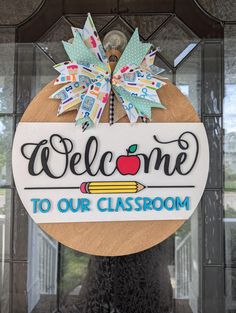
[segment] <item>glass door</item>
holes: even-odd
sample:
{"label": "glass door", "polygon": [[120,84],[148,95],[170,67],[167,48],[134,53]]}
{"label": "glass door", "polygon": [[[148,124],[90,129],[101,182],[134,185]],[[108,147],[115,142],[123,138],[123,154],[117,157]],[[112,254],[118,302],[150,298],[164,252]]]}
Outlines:
{"label": "glass door", "polygon": [[[235,221],[235,132],[235,80],[236,64],[235,60],[236,30],[233,3],[226,0],[220,9],[211,0],[142,1],[126,0],[118,1],[79,1],[32,1],[31,7],[22,0],[22,7],[11,14],[7,10],[0,12],[0,134],[0,299],[0,313],[82,312],[152,313],[206,313],[210,311],[216,313],[232,313],[236,310],[234,225]],[[72,250],[56,242],[37,227],[27,215],[16,192],[11,172],[11,144],[16,126],[30,101],[45,85],[55,78],[56,74],[51,66],[67,59],[61,41],[71,39],[71,26],[83,27],[87,12],[91,12],[101,38],[112,29],[121,30],[129,39],[135,28],[139,28],[141,39],[147,41],[160,48],[155,63],[165,69],[165,75],[188,97],[205,125],[209,140],[211,159],[208,181],[201,203],[192,218],[174,235],[157,246],[137,254],[120,257],[95,257]]]}

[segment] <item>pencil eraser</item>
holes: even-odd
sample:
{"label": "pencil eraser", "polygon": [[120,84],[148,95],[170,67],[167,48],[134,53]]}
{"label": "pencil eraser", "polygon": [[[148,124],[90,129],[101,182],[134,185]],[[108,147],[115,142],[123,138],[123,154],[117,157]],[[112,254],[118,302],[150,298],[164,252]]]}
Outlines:
{"label": "pencil eraser", "polygon": [[81,183],[80,187],[80,191],[83,193],[87,193],[86,190],[86,182],[82,182],[84,183]]}

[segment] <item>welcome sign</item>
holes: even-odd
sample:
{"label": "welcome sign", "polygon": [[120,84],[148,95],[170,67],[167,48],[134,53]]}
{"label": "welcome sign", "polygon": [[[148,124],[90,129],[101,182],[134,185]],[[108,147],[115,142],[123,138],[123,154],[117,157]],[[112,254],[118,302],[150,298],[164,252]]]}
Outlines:
{"label": "welcome sign", "polygon": [[202,123],[138,123],[132,126],[128,123],[121,123],[115,124],[111,127],[106,123],[99,124],[96,128],[89,128],[84,132],[72,123],[25,123],[21,122],[18,126],[13,145],[13,170],[16,186],[23,204],[36,223],[57,223],[150,220],[181,220],[189,218],[200,201],[207,180],[209,163],[209,151],[206,133]]}

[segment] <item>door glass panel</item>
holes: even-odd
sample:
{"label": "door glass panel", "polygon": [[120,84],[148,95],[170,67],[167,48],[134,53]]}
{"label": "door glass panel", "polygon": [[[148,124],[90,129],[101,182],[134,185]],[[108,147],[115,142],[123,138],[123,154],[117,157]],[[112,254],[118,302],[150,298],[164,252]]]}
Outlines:
{"label": "door glass panel", "polygon": [[199,115],[200,118],[201,114],[201,47],[197,47],[189,56],[177,69],[176,78],[176,85],[181,91],[185,95],[189,98],[195,109]]}
{"label": "door glass panel", "polygon": [[106,33],[113,30],[118,30],[122,32],[126,35],[127,39],[130,39],[131,35],[132,35],[133,31],[132,27],[127,23],[126,22],[123,18],[119,17],[111,21],[111,23],[107,24],[107,26],[102,29],[99,33],[99,34],[102,40]]}
{"label": "door glass panel", "polygon": [[[35,311],[42,312],[48,299],[47,309],[51,309],[59,305],[62,311],[71,310],[75,307],[79,310],[88,312],[100,311],[109,312],[117,310],[121,312],[129,311],[135,308],[136,312],[142,308],[143,312],[158,310],[162,312],[175,309],[176,313],[185,310],[193,313],[198,312],[199,294],[199,257],[198,224],[199,216],[197,211],[192,218],[173,236],[160,245],[141,253],[125,257],[112,258],[94,257],[83,254],[62,246],[57,247],[53,240],[41,232],[39,228],[30,221],[28,228],[28,259],[30,260],[27,271],[28,305],[31,313]],[[71,36],[69,23],[64,19],[60,19],[40,41],[35,48],[35,94],[55,77],[56,73],[52,67],[54,62],[60,62],[67,59],[63,54],[62,40],[68,40]],[[188,58],[177,68],[176,81],[179,88],[188,96],[200,113],[201,58],[200,47],[191,52],[194,46],[186,52],[185,48],[193,41],[198,42],[198,38],[175,18],[171,23],[171,28],[177,27],[178,39],[179,43],[183,34],[186,41],[177,53],[185,50],[178,62],[182,61],[188,54]],[[112,29],[122,30],[129,38],[137,20],[124,16],[124,18],[113,19],[107,26],[107,17],[104,21],[104,26],[101,31],[102,36]],[[173,66],[177,64],[171,56],[166,56],[161,50],[160,57],[156,59],[156,64],[166,70],[163,76],[167,77],[172,81],[172,69],[167,65],[170,60]],[[143,37],[147,37],[151,35],[154,26],[161,29],[161,24],[166,20],[168,16],[158,16],[152,27],[148,24],[149,18],[142,18],[138,23],[145,22]],[[72,23],[81,23],[81,19],[73,17]],[[39,271],[33,267],[33,263],[39,264]],[[174,33],[169,35],[175,37]]]}
{"label": "door glass panel", "polygon": [[5,186],[10,185],[12,180],[11,167],[11,157],[12,137],[13,125],[13,121],[12,117],[6,116],[0,116],[0,186]]}
{"label": "door glass panel", "polygon": [[226,312],[230,313],[236,310],[236,273],[235,269],[236,265],[236,129],[235,125],[236,113],[236,57],[233,51],[236,47],[236,25],[227,25],[225,28],[225,88],[224,111],[224,125],[225,133],[224,142],[225,182],[224,186],[225,190],[224,194],[225,222],[225,258],[226,268],[225,272],[226,278]]}
{"label": "door glass panel", "polygon": [[10,269],[10,264],[5,262],[0,261],[0,308],[1,312],[8,313],[9,313],[10,305],[9,301],[10,299],[9,295],[10,291],[10,279],[9,275]]}
{"label": "door glass panel", "polygon": [[3,266],[4,264],[4,260],[10,258],[10,243],[11,219],[12,195],[11,189],[4,189],[0,188],[0,260]]}
{"label": "door glass panel", "polygon": [[0,53],[0,113],[9,113],[13,112],[13,96],[14,78],[13,73],[14,75],[14,66],[15,46],[14,42],[15,36],[15,30],[11,28],[0,28],[0,42],[1,46]]}
{"label": "door glass panel", "polygon": [[17,74],[16,80],[17,86],[17,90],[15,90],[17,102],[16,105],[17,118],[24,112],[31,100],[35,94],[35,90],[34,86],[35,82],[34,61],[34,47],[33,43],[21,43],[16,45],[17,55],[17,62],[16,66]]}
{"label": "door glass panel", "polygon": [[162,74],[162,76],[168,79],[172,82],[173,82],[173,72],[171,68],[162,60],[159,54],[158,54],[154,62],[155,65],[165,70]]}
{"label": "door glass panel", "polygon": [[222,42],[208,42],[204,44],[204,57],[203,61],[204,75],[203,77],[204,81],[204,92],[203,96],[204,106],[204,113],[209,115],[210,114],[221,114],[222,112],[222,71],[222,57],[221,59],[222,51]]}
{"label": "door glass panel", "polygon": [[210,168],[208,177],[207,186],[209,188],[220,188],[222,185],[222,175],[223,175],[221,166],[222,162],[221,146],[222,142],[222,128],[221,122],[222,124],[221,118],[217,117],[206,117],[204,120],[206,127],[209,145],[210,155],[214,155],[214,158],[210,157],[210,165],[209,163]]}
{"label": "door glass panel", "polygon": [[232,0],[224,1],[223,2],[219,1],[217,2],[217,6],[215,0],[198,0],[199,4],[201,4],[204,9],[215,17],[221,20],[228,21],[235,21],[236,19],[236,2]]}
{"label": "door glass panel", "polygon": [[61,249],[61,269],[60,267],[61,275],[61,279],[60,288],[61,296],[60,301],[63,306],[70,305],[70,306],[78,304],[78,298],[86,275],[88,264],[90,257],[87,255],[63,246]]}
{"label": "door glass panel", "polygon": [[71,38],[72,38],[71,25],[66,19],[62,17],[53,27],[50,31],[49,31],[42,37],[38,43],[39,45],[50,58],[54,60],[55,63],[59,63],[68,60],[68,57],[64,49],[62,44],[62,40],[67,41]]}
{"label": "door glass panel", "polygon": [[175,237],[175,244],[174,275],[173,286],[176,310],[176,312],[188,311],[193,313],[198,312],[199,296],[199,240],[198,242],[199,234],[199,213],[200,207],[198,207],[189,221],[187,221],[182,228],[176,232]]}
{"label": "door glass panel", "polygon": [[[68,59],[60,41],[72,38],[70,26],[83,27],[85,15],[67,15],[58,19],[36,42],[15,44],[15,28],[1,27],[0,32],[0,183],[0,291],[1,297],[0,312],[5,313],[82,312],[91,313],[102,312],[106,313],[142,312],[205,313],[209,311],[222,313],[221,300],[224,295],[224,271],[225,275],[226,313],[233,313],[236,309],[236,248],[235,244],[236,236],[235,226],[236,216],[236,139],[235,130],[236,72],[235,68],[236,34],[235,25],[225,25],[225,77],[224,122],[225,134],[224,149],[225,174],[222,173],[222,116],[221,99],[222,41],[208,40],[203,42],[183,21],[168,12],[159,14],[149,13],[132,15],[126,12],[123,16],[96,14],[93,19],[102,38],[109,30],[117,29],[123,31],[129,39],[135,27],[139,27],[143,42],[147,40],[160,48],[155,63],[166,70],[162,75],[173,81],[190,100],[205,124],[210,145],[211,161],[207,188],[201,204],[192,217],[172,236],[159,245],[137,254],[120,257],[97,257],[84,254],[63,246],[45,234],[27,215],[18,197],[11,178],[11,146],[13,131],[16,125],[30,101],[44,86],[55,78],[57,73],[53,68],[54,64]],[[225,265],[223,259],[222,242],[224,234],[222,224],[222,185],[225,177],[224,205],[225,209]],[[220,288],[211,288],[219,285],[220,281]]]}
{"label": "door glass panel", "polygon": [[20,5],[16,5],[16,2],[10,2],[6,3],[2,2],[0,4],[0,11],[1,13],[0,18],[0,24],[3,25],[14,25],[18,24],[22,22],[32,14],[35,12],[42,2],[42,0],[35,0],[31,1],[27,0],[20,3]]}
{"label": "door glass panel", "polygon": [[48,83],[56,78],[57,74],[56,70],[54,70],[53,65],[54,65],[53,61],[49,58],[47,53],[45,53],[37,47],[35,47],[35,64],[36,68],[35,75],[35,90],[36,94]]}
{"label": "door glass panel", "polygon": [[43,312],[46,310],[52,311],[56,309],[57,301],[57,277],[58,269],[57,271],[58,257],[58,243],[45,234],[29,217],[28,230],[28,253],[27,260],[28,258],[27,273],[27,300],[28,312]]}
{"label": "door glass panel", "polygon": [[175,17],[171,19],[162,27],[157,32],[152,35],[151,40],[153,44],[161,49],[161,53],[166,60],[175,67],[193,50],[199,41],[199,38],[178,19]]}
{"label": "door glass panel", "polygon": [[[94,23],[96,26],[97,31],[100,32],[107,24],[111,22],[114,17],[113,15],[108,15],[106,16],[93,16],[93,19]],[[83,28],[86,18],[86,16],[67,16],[67,18],[71,24],[75,27],[79,28]]]}
{"label": "door glass panel", "polygon": [[160,15],[140,15],[124,16],[124,18],[134,29],[137,28],[139,29],[139,34],[145,39],[143,40],[148,40],[149,37],[166,21],[169,16],[170,15],[164,14]]}

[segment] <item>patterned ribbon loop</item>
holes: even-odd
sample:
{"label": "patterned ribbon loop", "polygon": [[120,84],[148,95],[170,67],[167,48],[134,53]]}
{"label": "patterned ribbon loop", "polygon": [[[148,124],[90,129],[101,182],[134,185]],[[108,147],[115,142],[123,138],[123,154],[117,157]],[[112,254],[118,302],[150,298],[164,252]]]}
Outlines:
{"label": "patterned ribbon loop", "polygon": [[89,13],[83,29],[76,28],[72,27],[74,38],[72,43],[66,42],[62,42],[70,60],[53,66],[60,74],[55,81],[55,85],[62,84],[66,84],[49,97],[53,99],[61,99],[58,109],[58,115],[71,110],[78,110],[76,118],[76,125],[81,125],[83,130],[93,125],[97,125],[99,122],[106,104],[109,103],[109,96],[111,93],[112,99],[112,106],[110,109],[110,125],[117,121],[116,114],[120,105],[124,110],[124,114],[120,110],[119,118],[126,113],[131,123],[137,122],[139,116],[146,118],[151,119],[151,107],[163,109],[164,107],[160,101],[156,91],[166,83],[158,75],[164,71],[156,66],[154,62],[156,51],[149,52],[152,44],[140,42],[139,37],[138,30],[136,29],[116,65],[113,74],[111,71],[110,65],[90,14]]}

